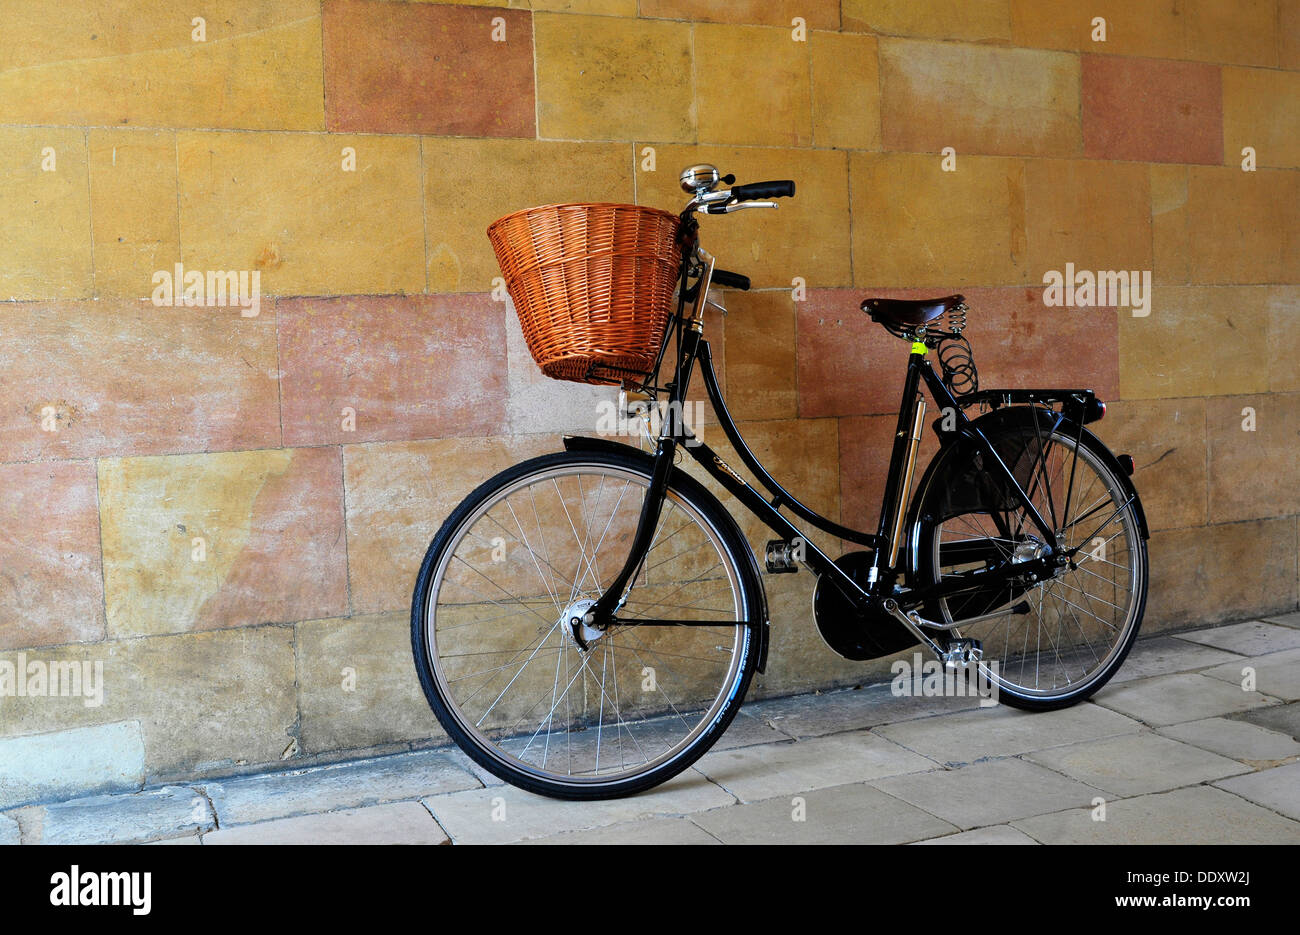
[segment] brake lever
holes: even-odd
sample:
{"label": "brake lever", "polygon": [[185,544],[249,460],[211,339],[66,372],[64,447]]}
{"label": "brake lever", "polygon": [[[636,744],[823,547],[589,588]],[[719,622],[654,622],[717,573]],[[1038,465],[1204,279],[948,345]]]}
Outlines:
{"label": "brake lever", "polygon": [[732,213],[733,211],[750,208],[780,208],[776,202],[768,201],[749,201],[739,203],[720,205],[709,205],[705,210],[706,213],[713,214],[719,214]]}

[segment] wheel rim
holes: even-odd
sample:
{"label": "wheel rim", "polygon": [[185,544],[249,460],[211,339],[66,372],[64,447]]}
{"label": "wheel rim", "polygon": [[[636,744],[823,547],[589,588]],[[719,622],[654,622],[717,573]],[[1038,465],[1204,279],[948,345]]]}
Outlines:
{"label": "wheel rim", "polygon": [[[1016,471],[1038,512],[1054,527],[1059,542],[1067,552],[1082,545],[1071,566],[1051,579],[1026,587],[1007,588],[995,597],[988,591],[979,600],[979,612],[998,613],[1027,601],[1029,614],[1010,614],[951,630],[954,636],[979,639],[985,652],[980,674],[999,690],[1040,699],[1064,698],[1083,692],[1109,673],[1139,620],[1145,577],[1135,513],[1122,483],[1091,450],[1056,432],[1041,436],[1046,455],[1025,482]],[[942,549],[981,538],[992,541],[1001,556],[1031,557],[1039,551],[1028,516],[1018,509],[1011,514],[963,513],[933,527],[931,559],[936,580],[971,566],[946,565]],[[945,624],[972,615],[957,596],[938,600]],[[1070,468],[1077,447],[1077,467]]]}
{"label": "wheel rim", "polygon": [[748,646],[747,609],[737,564],[717,527],[696,507],[674,490],[666,498],[652,547],[618,615],[718,621],[718,627],[614,627],[600,635],[578,628],[585,652],[563,622],[600,595],[620,569],[631,542],[648,479],[640,471],[594,462],[556,465],[517,479],[491,495],[457,526],[437,564],[425,608],[424,623],[429,665],[438,691],[451,715],[479,749],[502,766],[550,783],[600,785],[626,781],[663,768],[686,753],[721,716],[738,689]]}

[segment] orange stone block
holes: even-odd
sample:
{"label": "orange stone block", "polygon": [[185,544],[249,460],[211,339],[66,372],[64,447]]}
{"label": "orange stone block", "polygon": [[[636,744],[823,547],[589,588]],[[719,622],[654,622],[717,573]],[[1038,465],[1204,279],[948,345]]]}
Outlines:
{"label": "orange stone block", "polygon": [[334,444],[492,433],[503,429],[506,405],[505,304],[482,294],[447,296],[367,296],[281,300],[276,304],[279,320],[282,404],[286,445]]}
{"label": "orange stone block", "polygon": [[535,135],[535,99],[531,13],[524,11],[431,4],[395,4],[374,0],[327,0],[324,5],[324,49],[327,128],[345,132],[417,133],[489,137]]}

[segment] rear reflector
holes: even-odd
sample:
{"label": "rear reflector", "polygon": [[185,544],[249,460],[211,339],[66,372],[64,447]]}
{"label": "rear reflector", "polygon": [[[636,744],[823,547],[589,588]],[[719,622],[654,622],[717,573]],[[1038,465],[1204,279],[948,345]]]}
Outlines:
{"label": "rear reflector", "polygon": [[1131,455],[1127,454],[1122,454],[1117,457],[1118,462],[1128,475],[1133,476],[1135,469],[1135,464]]}

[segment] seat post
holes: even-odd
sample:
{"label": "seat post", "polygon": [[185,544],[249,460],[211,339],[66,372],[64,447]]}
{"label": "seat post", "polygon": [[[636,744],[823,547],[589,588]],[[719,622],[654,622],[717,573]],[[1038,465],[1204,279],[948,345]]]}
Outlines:
{"label": "seat post", "polygon": [[879,517],[878,535],[882,548],[888,548],[888,564],[882,566],[882,549],[877,549],[869,573],[869,583],[874,584],[882,570],[894,571],[898,549],[897,539],[901,532],[905,504],[904,499],[910,486],[912,474],[910,462],[914,463],[916,446],[911,436],[920,437],[920,427],[924,412],[924,401],[919,398],[920,369],[925,359],[923,343],[919,354],[914,343],[908,365]]}

